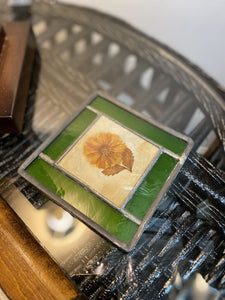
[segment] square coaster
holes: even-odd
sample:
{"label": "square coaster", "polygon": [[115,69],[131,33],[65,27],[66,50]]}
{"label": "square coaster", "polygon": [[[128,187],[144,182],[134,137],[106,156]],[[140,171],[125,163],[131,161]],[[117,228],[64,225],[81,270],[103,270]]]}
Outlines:
{"label": "square coaster", "polygon": [[133,111],[114,100],[109,100],[103,95],[97,95],[91,99],[83,109],[67,124],[63,127],[61,131],[44,143],[19,169],[19,173],[50,197],[54,201],[96,231],[125,251],[129,251],[135,246],[156,206],[167,191],[185,160],[192,146],[192,141],[188,138],[149,119]]}

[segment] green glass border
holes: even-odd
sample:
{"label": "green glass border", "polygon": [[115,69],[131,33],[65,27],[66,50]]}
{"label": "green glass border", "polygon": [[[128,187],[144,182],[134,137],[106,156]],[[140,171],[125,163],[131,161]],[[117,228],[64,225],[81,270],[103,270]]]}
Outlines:
{"label": "green glass border", "polygon": [[187,146],[187,142],[169,133],[168,133],[154,125],[125,110],[117,105],[99,96],[98,96],[91,102],[90,106],[106,114],[128,127],[144,136],[149,139],[168,149],[178,155],[182,155]]}
{"label": "green glass border", "polygon": [[73,142],[91,123],[97,116],[95,113],[87,109],[84,109],[69,125],[65,128],[43,152],[45,154],[51,158],[53,160],[57,160],[60,155],[64,153],[64,152]]}
{"label": "green glass border", "polygon": [[135,216],[139,219],[142,220],[146,214],[152,204],[168,178],[178,162],[176,159],[164,153],[163,152],[153,167],[135,193],[125,208],[127,211]]}
{"label": "green glass border", "polygon": [[79,184],[64,175],[39,157],[38,157],[26,168],[26,172],[51,191],[63,199],[75,208],[109,232],[125,243],[129,243],[138,229],[138,225],[128,219],[116,210],[112,208],[92,193],[88,191]]}
{"label": "green glass border", "polygon": [[[96,96],[87,107],[82,110],[50,143],[44,150],[44,144],[21,166],[18,172],[24,177],[42,190],[55,200],[59,204],[72,211],[66,204],[67,203],[74,207],[74,216],[79,212],[87,218],[80,215],[81,219],[128,252],[130,242],[130,248],[136,243],[143,229],[143,222],[138,225],[126,217],[129,213],[140,220],[145,217],[150,216],[151,211],[149,210],[155,199],[160,201],[159,197],[167,189],[166,182],[171,183],[170,179],[174,178],[176,164],[182,163],[185,157],[180,155],[188,153],[190,149],[189,142],[183,138],[172,134],[162,127],[155,125],[148,121],[126,110],[119,105],[108,100],[104,96]],[[67,176],[51,163],[48,157],[55,162],[101,113],[105,114],[121,123],[132,130],[164,147],[166,153],[162,153],[149,173],[143,179],[143,181],[127,204],[124,210],[125,216],[120,212],[108,204],[74,180]],[[166,149],[171,150],[174,154],[169,155]],[[40,155],[42,150],[45,156]],[[90,106],[96,109],[95,112]],[[60,198],[66,201],[60,201]],[[177,164],[177,171],[179,167]]]}

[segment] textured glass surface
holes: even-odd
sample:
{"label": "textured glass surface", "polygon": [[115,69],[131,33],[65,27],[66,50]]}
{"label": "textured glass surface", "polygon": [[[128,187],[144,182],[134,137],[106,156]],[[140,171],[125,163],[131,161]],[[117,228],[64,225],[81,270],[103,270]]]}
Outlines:
{"label": "textured glass surface", "polygon": [[75,118],[65,130],[63,130],[59,136],[44,150],[44,153],[50,157],[51,159],[56,160],[73,142],[87,127],[91,122],[95,119],[96,115],[95,113],[87,109],[85,109]]}
{"label": "textured glass surface", "polygon": [[28,174],[29,174],[37,180],[43,185],[51,191],[56,194],[74,207],[109,232],[125,243],[129,243],[138,228],[138,226],[126,218],[120,213],[95,196],[95,195],[85,189],[80,185],[64,175],[56,169],[48,164],[40,158],[36,158],[26,170]]}
{"label": "textured glass surface", "polygon": [[91,103],[91,106],[107,114],[113,118],[118,121],[141,134],[175,153],[181,155],[184,151],[187,145],[188,144],[184,141],[164,131],[157,127],[138,117],[129,112],[110,102],[99,96]]}
{"label": "textured glass surface", "polygon": [[131,200],[126,207],[127,212],[128,211],[138,218],[143,219],[150,206],[165,183],[165,182],[170,175],[173,169],[177,165],[177,160],[170,156],[165,153],[161,155],[151,171],[149,173],[136,192]]}

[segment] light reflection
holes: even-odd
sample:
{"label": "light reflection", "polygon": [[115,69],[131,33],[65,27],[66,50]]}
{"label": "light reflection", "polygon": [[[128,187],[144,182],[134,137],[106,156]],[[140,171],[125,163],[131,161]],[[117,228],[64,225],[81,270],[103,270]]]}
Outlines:
{"label": "light reflection", "polygon": [[94,274],[99,276],[104,274],[104,272],[105,268],[103,263],[100,263],[98,267],[95,269]]}
{"label": "light reflection", "polygon": [[[109,248],[110,244],[104,239],[88,228],[85,224],[74,218],[53,202],[49,201],[43,205],[40,209],[36,209],[14,185],[10,185],[10,187],[2,193],[2,195],[8,203],[23,221],[35,237],[46,250],[65,271],[71,276],[82,273],[86,273],[87,267],[91,262],[96,253],[100,255],[104,253]],[[88,271],[89,275],[93,274]]]}
{"label": "light reflection", "polygon": [[180,300],[208,300],[223,299],[221,294],[219,291],[211,287],[199,273],[194,274],[191,276],[186,280],[182,280],[182,279],[179,273],[177,273],[173,287],[172,291],[169,296],[169,300],[175,300],[173,299]]}
{"label": "light reflection", "polygon": [[70,214],[59,207],[56,207],[52,210],[51,210],[47,213],[46,220],[48,227],[52,233],[52,234],[57,233],[61,234],[61,236],[63,236],[69,234],[74,228],[75,220]]}

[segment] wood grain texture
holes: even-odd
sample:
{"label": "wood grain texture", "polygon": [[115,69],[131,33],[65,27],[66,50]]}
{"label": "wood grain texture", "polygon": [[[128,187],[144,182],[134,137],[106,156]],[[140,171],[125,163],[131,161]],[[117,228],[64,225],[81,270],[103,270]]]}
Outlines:
{"label": "wood grain texture", "polygon": [[1,255],[0,264],[0,285],[9,298],[12,299],[46,300],[61,299],[85,299],[74,285],[65,275],[59,267],[48,255],[45,251],[30,234],[22,222],[1,197],[0,200],[0,251]]}

